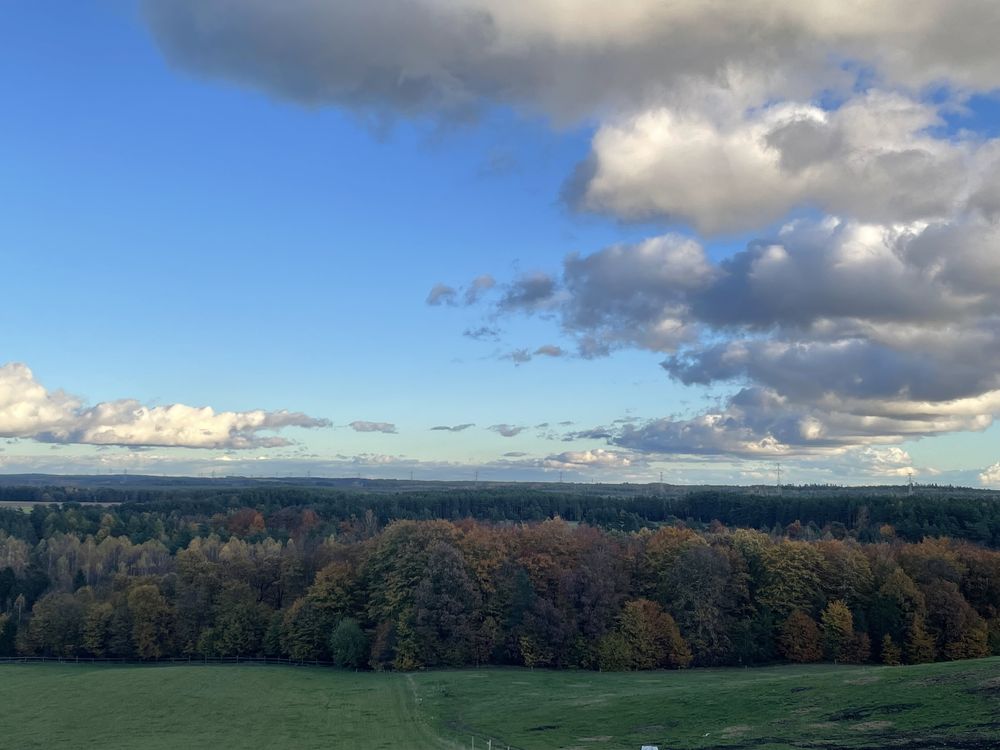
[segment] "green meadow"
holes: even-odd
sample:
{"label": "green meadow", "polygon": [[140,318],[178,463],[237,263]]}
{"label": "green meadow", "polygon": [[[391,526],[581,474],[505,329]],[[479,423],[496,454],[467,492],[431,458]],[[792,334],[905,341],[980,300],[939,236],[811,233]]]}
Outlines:
{"label": "green meadow", "polygon": [[0,665],[0,748],[336,748],[426,750],[434,748],[507,748],[525,750],[638,749],[644,742],[662,748],[906,748],[1000,748],[1000,658],[907,667],[804,666],[635,673],[564,672],[492,669],[395,674],[351,673],[319,668],[199,665],[121,666],[62,664]]}

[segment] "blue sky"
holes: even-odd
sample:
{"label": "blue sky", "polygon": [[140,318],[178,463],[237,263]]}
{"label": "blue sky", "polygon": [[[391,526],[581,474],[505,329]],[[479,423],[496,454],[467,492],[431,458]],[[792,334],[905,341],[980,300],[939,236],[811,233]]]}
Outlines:
{"label": "blue sky", "polygon": [[[9,415],[35,407],[13,389],[0,407],[1,470],[355,474],[459,479],[477,470],[497,478],[552,478],[559,470],[576,480],[693,481],[768,481],[778,460],[796,481],[897,481],[911,470],[925,480],[973,482],[1000,458],[997,429],[930,427],[921,435],[832,436],[820,446],[775,438],[789,448],[747,450],[745,438],[757,445],[787,420],[742,425],[741,448],[721,438],[688,446],[677,442],[687,420],[718,413],[734,424],[728,398],[758,383],[751,371],[686,386],[659,365],[674,355],[698,356],[691,338],[652,345],[631,339],[648,322],[615,315],[599,333],[613,342],[605,356],[579,356],[582,338],[597,335],[574,319],[593,301],[568,283],[563,260],[666,235],[698,243],[705,263],[717,267],[759,237],[775,238],[789,221],[817,222],[833,210],[806,200],[773,210],[752,206],[754,221],[715,229],[713,217],[738,213],[693,180],[683,192],[706,199],[655,198],[598,170],[584,200],[564,197],[577,165],[591,158],[610,165],[625,152],[601,153],[600,137],[635,133],[636,104],[551,103],[540,95],[466,82],[476,101],[474,114],[460,116],[432,102],[416,110],[373,92],[359,104],[336,93],[304,104],[238,56],[202,71],[196,54],[156,23],[164,2],[36,3],[7,7],[0,65],[3,115],[0,119],[0,246],[5,274],[0,363],[23,363],[49,398],[62,389],[76,400],[57,422],[28,429]],[[95,438],[96,415],[80,427],[80,410],[124,399],[154,410],[179,403],[226,413],[290,411],[311,419],[261,432],[288,444],[191,443],[185,439]],[[1000,114],[988,86],[974,97],[945,96],[942,143],[993,137]],[[475,305],[428,305],[425,301],[436,283],[462,289],[483,273],[495,278],[495,287]],[[535,306],[517,308],[502,301],[529,274],[543,274],[559,287]],[[702,346],[762,336],[739,323],[696,333]],[[516,364],[510,352],[558,345],[561,355]],[[501,331],[494,339],[474,340],[462,332],[485,326]],[[904,94],[921,105],[932,98],[907,79]],[[309,23],[307,3],[294,3],[290,23]],[[357,430],[362,422],[392,424],[395,432]],[[501,424],[524,428],[511,438],[488,428]],[[358,34],[388,32],[357,18]],[[573,438],[572,433],[601,426],[605,436]],[[248,18],[267,11],[253,1],[244,7]],[[429,428],[474,423],[460,433]],[[256,61],[274,52],[264,45],[250,53]],[[637,164],[626,178],[660,166]],[[363,64],[382,69],[376,50]],[[840,216],[849,201],[829,198]],[[222,39],[234,48],[257,40]],[[898,94],[905,84],[882,85]]]}

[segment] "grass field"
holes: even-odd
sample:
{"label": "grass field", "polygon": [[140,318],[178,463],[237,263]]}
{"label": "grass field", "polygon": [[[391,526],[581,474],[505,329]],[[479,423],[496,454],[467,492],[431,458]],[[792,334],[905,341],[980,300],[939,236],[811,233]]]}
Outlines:
{"label": "grass field", "polygon": [[90,666],[66,664],[0,665],[0,748],[308,748],[429,750],[472,746],[485,750],[490,737],[495,748],[637,750],[643,742],[658,744],[662,750],[681,748],[906,748],[958,748],[969,750],[1000,748],[1000,658],[901,668],[814,666],[619,674],[488,669],[408,674],[352,674],[323,669],[268,666]]}

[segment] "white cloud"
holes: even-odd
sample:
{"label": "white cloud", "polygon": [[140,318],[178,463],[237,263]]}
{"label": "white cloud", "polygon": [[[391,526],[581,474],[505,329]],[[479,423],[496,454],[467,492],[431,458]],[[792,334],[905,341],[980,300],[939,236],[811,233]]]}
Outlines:
{"label": "white cloud", "polygon": [[568,468],[586,469],[593,468],[605,469],[628,468],[645,465],[646,461],[643,457],[620,451],[611,451],[599,448],[585,451],[568,451],[546,457],[543,462],[544,466],[557,469]]}
{"label": "white cloud", "polygon": [[884,448],[867,447],[858,451],[858,458],[869,474],[882,477],[908,477],[916,472],[912,459],[908,452],[896,446]]}
{"label": "white cloud", "polygon": [[994,487],[1000,487],[1000,461],[983,470],[983,472],[979,474],[979,480],[981,484]]}
{"label": "white cloud", "polygon": [[594,137],[590,161],[577,177],[573,199],[580,208],[608,213],[628,219],[665,218],[689,223],[705,233],[753,229],[779,219],[796,207],[809,206],[871,222],[905,222],[946,218],[971,201],[981,176],[995,173],[995,147],[931,136],[927,131],[943,124],[936,107],[898,94],[870,92],[829,111],[812,104],[778,103],[764,108],[712,114],[687,107],[650,109],[601,127]]}
{"label": "white cloud", "polygon": [[70,443],[101,445],[247,449],[288,445],[289,441],[277,436],[259,434],[278,431],[287,427],[326,427],[330,422],[299,413],[280,411],[215,412],[211,407],[193,407],[182,404],[162,406],[146,406],[135,400],[124,399],[87,406],[81,400],[62,391],[49,391],[36,381],[31,370],[25,364],[10,363],[0,366],[0,437],[28,438],[57,444]]}

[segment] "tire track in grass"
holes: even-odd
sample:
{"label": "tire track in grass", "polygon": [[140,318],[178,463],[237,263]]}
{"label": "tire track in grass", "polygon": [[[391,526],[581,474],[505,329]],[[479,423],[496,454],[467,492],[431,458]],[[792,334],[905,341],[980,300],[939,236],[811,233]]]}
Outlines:
{"label": "tire track in grass", "polygon": [[428,720],[422,716],[420,709],[422,700],[418,692],[416,683],[411,674],[405,674],[405,687],[402,681],[395,683],[399,686],[396,690],[398,713],[414,726],[415,738],[421,743],[415,746],[420,750],[460,750],[461,746],[452,741],[440,736],[433,728]]}

